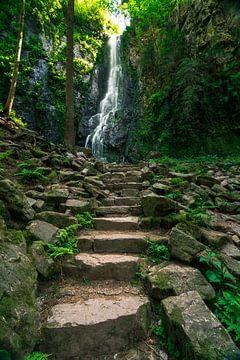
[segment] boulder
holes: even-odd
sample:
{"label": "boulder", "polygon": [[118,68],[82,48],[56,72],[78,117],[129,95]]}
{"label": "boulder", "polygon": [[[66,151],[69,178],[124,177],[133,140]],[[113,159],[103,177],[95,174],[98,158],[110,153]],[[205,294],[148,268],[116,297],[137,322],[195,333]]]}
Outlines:
{"label": "boulder", "polygon": [[68,199],[65,204],[61,204],[61,208],[64,210],[68,210],[73,214],[80,214],[89,211],[91,211],[97,207],[96,200],[94,199],[89,199],[91,200],[85,199]]}
{"label": "boulder", "polygon": [[55,226],[60,228],[64,228],[77,223],[77,221],[75,217],[65,214],[57,212],[49,211],[43,211],[45,212],[38,213],[36,216],[37,219],[40,220],[50,223]]}
{"label": "boulder", "polygon": [[[153,188],[153,189],[158,195],[162,195],[162,196],[167,194],[169,192],[170,188],[170,187],[164,184],[160,183],[156,183],[152,186]],[[149,185],[150,187],[150,182]]]}
{"label": "boulder", "polygon": [[55,265],[54,260],[49,257],[44,250],[44,249],[43,245],[34,242],[31,248],[31,252],[33,260],[33,263],[37,271],[41,276],[45,278],[49,278],[55,271]]}
{"label": "boulder", "polygon": [[202,185],[207,186],[211,188],[216,184],[220,184],[220,181],[213,177],[206,175],[199,175],[197,178],[197,183],[198,185]]}
{"label": "boulder", "polygon": [[240,260],[240,249],[235,245],[231,242],[229,242],[225,244],[220,248],[220,252],[222,253],[238,260]]}
{"label": "boulder", "polygon": [[198,241],[193,237],[187,234],[181,230],[176,227],[172,229],[170,236],[169,243],[169,247],[171,254],[172,257],[184,262],[189,263],[190,263],[196,258],[198,254],[206,248],[207,247]]}
{"label": "boulder", "polygon": [[165,326],[169,335],[170,335],[176,340],[176,344],[179,349],[181,349],[182,356],[187,359],[202,360],[224,360],[228,359],[235,360],[239,359],[239,350],[233,342],[230,336],[212,312],[207,307],[197,291],[191,291],[180,295],[168,298],[162,301],[164,318],[163,318]]}
{"label": "boulder", "polygon": [[59,229],[51,224],[44,221],[37,220],[33,220],[27,227],[27,229],[29,233],[35,240],[39,240],[43,241],[47,243],[52,243],[56,242]]}
{"label": "boulder", "polygon": [[195,290],[201,295],[203,299],[208,300],[212,300],[215,296],[215,292],[213,288],[204,277],[199,270],[193,268],[189,266],[184,265],[175,263],[165,263],[165,265],[158,265],[151,268],[149,273],[146,278],[146,284],[152,297],[160,300],[169,296],[178,295],[186,292]]}
{"label": "boulder", "polygon": [[32,352],[38,336],[38,330],[39,316],[35,297],[37,274],[30,260],[21,250],[18,246],[8,243],[0,243],[0,331],[0,347],[5,349],[17,359],[22,360],[25,353]]}
{"label": "boulder", "polygon": [[206,228],[201,228],[200,231],[200,235],[203,242],[210,246],[217,246],[222,245],[230,241],[231,241],[231,236],[223,232],[205,229]]}
{"label": "boulder", "polygon": [[240,278],[240,261],[238,261],[227,255],[222,253],[222,254],[219,255],[220,260],[222,261],[230,273],[235,276],[239,278]]}
{"label": "boulder", "polygon": [[179,211],[181,207],[181,205],[174,201],[170,199],[163,196],[156,195],[156,194],[152,192],[142,197],[142,205],[143,211],[145,216],[149,217],[150,216],[154,217],[163,216],[167,215],[173,212]]}
{"label": "boulder", "polygon": [[0,180],[0,197],[4,200],[6,208],[11,214],[20,219],[26,221],[31,220],[34,218],[35,212],[30,206],[25,195],[23,193],[18,187],[15,183],[8,179],[3,179],[5,180]]}

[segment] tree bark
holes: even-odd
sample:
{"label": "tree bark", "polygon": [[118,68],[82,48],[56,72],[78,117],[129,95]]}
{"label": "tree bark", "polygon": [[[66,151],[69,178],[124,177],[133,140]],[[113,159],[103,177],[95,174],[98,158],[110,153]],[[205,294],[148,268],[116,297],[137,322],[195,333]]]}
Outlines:
{"label": "tree bark", "polygon": [[23,39],[24,24],[25,16],[25,0],[22,0],[22,5],[20,14],[19,25],[19,30],[17,46],[15,59],[12,78],[9,92],[6,104],[4,109],[3,112],[5,115],[9,116],[12,110],[16,90],[18,75],[21,56]]}
{"label": "tree bark", "polygon": [[73,86],[74,76],[73,61],[74,57],[73,46],[73,41],[74,7],[74,0],[68,0],[67,19],[67,42],[66,65],[66,115],[65,138],[65,144],[68,146],[73,147],[75,143],[74,118],[74,91]]}

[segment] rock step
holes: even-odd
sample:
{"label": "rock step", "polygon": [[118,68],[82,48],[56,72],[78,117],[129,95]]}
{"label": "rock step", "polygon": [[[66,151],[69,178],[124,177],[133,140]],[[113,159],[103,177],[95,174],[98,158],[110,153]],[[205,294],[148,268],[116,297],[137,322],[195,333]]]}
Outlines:
{"label": "rock step", "polygon": [[142,170],[140,169],[142,168],[135,166],[137,167],[131,166],[109,166],[107,170],[113,173],[120,172],[138,171]]}
{"label": "rock step", "polygon": [[139,228],[139,221],[138,217],[135,217],[129,216],[127,217],[120,217],[104,218],[106,217],[100,218],[96,218],[94,221],[94,226],[96,230],[100,230],[111,231],[113,230],[118,231],[131,231],[138,230]]}
{"label": "rock step", "polygon": [[105,206],[134,206],[139,204],[140,203],[140,199],[137,197],[114,197],[110,198],[104,199],[102,201],[102,205]]}
{"label": "rock step", "polygon": [[97,360],[104,359],[106,355],[112,354],[112,359],[116,353],[132,346],[146,337],[150,324],[150,305],[147,297],[127,295],[119,295],[105,298],[99,297],[73,303],[68,303],[58,304],[53,307],[42,332],[43,340],[41,347],[41,351],[53,354],[56,360],[82,359],[87,360]]}
{"label": "rock step", "polygon": [[142,214],[142,209],[140,205],[135,205],[137,206],[105,206],[97,208],[96,212],[98,216],[99,215],[103,216],[112,215],[126,215],[128,214],[138,216]]}
{"label": "rock step", "polygon": [[75,256],[71,259],[66,260],[62,265],[63,273],[66,277],[72,276],[75,278],[85,278],[91,280],[104,280],[109,279],[123,281],[133,279],[135,276],[139,266],[139,257],[131,255],[113,254],[100,254],[80,253]]}
{"label": "rock step", "polygon": [[113,184],[120,181],[123,183],[142,183],[142,181],[141,177],[136,176],[120,177],[118,177],[115,173],[114,176],[104,179],[103,181],[106,186]]}
{"label": "rock step", "polygon": [[[126,233],[120,232],[102,232],[93,231],[82,234],[78,237],[79,241],[79,246],[80,250],[85,251],[90,251],[110,253],[141,253],[146,250],[147,246],[147,238],[152,237],[151,234],[143,232],[130,232]],[[152,238],[156,238],[155,233]],[[157,236],[158,240],[161,236]]]}
{"label": "rock step", "polygon": [[122,197],[138,197],[139,195],[139,190],[137,189],[122,189],[120,193]]}
{"label": "rock step", "polygon": [[108,183],[107,187],[109,190],[120,191],[124,189],[132,189],[141,190],[142,188],[142,183],[128,182],[115,183],[117,182],[109,184]]}

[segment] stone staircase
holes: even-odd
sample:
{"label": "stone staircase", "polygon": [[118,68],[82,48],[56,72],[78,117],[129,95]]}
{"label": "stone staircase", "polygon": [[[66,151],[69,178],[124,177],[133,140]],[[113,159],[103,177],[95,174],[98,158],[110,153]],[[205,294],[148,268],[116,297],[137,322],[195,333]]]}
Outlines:
{"label": "stone staircase", "polygon": [[[141,290],[130,286],[129,282],[134,279],[139,268],[139,254],[145,250],[147,243],[146,238],[147,234],[139,230],[139,217],[141,213],[140,198],[139,193],[142,188],[141,172],[139,167],[126,165],[108,165],[107,172],[102,175],[102,179],[107,189],[111,191],[109,197],[104,199],[101,206],[97,210],[97,216],[94,222],[94,229],[79,233],[79,247],[81,252],[63,264],[62,270],[66,280],[65,290],[73,283],[70,294],[79,294],[68,296],[52,307],[43,330],[43,343],[42,348],[45,352],[54,354],[57,360],[95,360],[116,359],[116,354],[129,349],[142,340],[146,339],[149,329],[151,316],[149,300]],[[87,287],[83,288],[83,282],[87,283],[91,293],[84,297]]]}

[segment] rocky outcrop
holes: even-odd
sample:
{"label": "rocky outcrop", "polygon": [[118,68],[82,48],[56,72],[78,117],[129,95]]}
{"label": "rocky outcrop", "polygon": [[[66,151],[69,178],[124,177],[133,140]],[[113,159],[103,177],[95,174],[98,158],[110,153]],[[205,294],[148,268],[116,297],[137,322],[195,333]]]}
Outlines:
{"label": "rocky outcrop", "polygon": [[9,351],[14,357],[14,359],[23,359],[23,355],[32,351],[38,338],[39,316],[36,301],[36,283],[37,275],[32,263],[20,247],[10,243],[1,241],[0,244],[0,347]]}
{"label": "rocky outcrop", "polygon": [[198,292],[195,291],[191,291],[174,297],[170,297],[162,301],[164,314],[165,323],[169,333],[173,336],[182,352],[183,356],[187,358],[199,360],[222,360],[227,359],[236,360],[239,358],[240,352],[231,339],[229,335],[217,319],[206,306]]}
{"label": "rocky outcrop", "polygon": [[213,288],[207,281],[201,273],[200,271],[191,267],[180,264],[174,263],[163,263],[163,264],[150,268],[149,272],[146,278],[146,284],[152,297],[160,300],[170,296],[177,295],[191,291],[197,291],[201,296],[205,300],[212,300],[215,296],[215,292]]}

